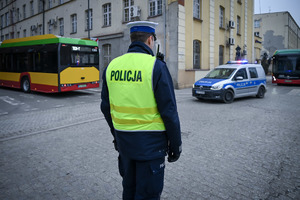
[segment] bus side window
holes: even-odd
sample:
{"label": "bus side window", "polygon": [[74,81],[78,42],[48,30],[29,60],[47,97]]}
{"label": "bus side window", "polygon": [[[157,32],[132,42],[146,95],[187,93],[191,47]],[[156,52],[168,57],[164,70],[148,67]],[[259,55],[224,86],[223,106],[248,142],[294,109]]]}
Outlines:
{"label": "bus side window", "polygon": [[300,58],[298,58],[296,62],[296,71],[300,71]]}

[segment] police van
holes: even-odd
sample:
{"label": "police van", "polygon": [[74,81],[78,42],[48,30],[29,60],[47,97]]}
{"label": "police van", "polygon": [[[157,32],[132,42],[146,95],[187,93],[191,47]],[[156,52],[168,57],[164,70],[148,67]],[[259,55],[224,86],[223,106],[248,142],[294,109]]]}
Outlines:
{"label": "police van", "polygon": [[260,64],[250,64],[246,61],[229,61],[227,64],[218,66],[213,70],[208,73],[205,77],[195,82],[193,86],[192,93],[193,96],[199,99],[212,99],[221,100],[227,103],[231,103],[236,98],[244,97],[249,96],[255,96],[259,98],[263,98],[267,90],[266,83],[266,77],[263,69]]}

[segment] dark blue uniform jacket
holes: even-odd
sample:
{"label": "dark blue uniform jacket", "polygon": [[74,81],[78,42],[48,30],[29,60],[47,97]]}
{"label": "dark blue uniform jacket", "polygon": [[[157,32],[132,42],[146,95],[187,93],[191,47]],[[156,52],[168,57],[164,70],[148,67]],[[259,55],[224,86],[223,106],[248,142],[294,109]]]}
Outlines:
{"label": "dark blue uniform jacket", "polygon": [[[119,153],[129,158],[137,160],[150,160],[166,156],[167,148],[169,148],[175,153],[179,152],[179,147],[181,144],[181,138],[180,123],[177,111],[177,108],[172,79],[165,62],[157,59],[153,71],[153,85],[154,93],[157,103],[158,109],[166,127],[166,131],[162,132],[130,132],[118,131],[114,129],[110,113],[109,94],[106,81],[106,69],[104,70],[103,79],[103,86],[101,94],[101,111],[102,111],[114,137],[117,142]],[[153,55],[152,51],[148,46],[141,42],[133,42],[130,46],[128,52],[135,52]]]}

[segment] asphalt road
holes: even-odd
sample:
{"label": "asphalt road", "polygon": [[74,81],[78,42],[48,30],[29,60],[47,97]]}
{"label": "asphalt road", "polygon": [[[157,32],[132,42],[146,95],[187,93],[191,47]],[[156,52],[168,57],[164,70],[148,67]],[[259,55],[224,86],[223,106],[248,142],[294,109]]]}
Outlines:
{"label": "asphalt road", "polygon": [[[181,158],[175,163],[167,163],[166,168],[164,190],[161,199],[300,199],[300,86],[279,86],[273,85],[268,81],[268,90],[264,99],[258,99],[254,97],[239,99],[230,104],[212,101],[199,101],[191,96],[191,88],[174,91],[176,95],[182,131],[183,151]],[[117,164],[117,153],[114,149],[108,127],[100,111],[100,89],[80,91],[58,94],[25,93],[12,89],[0,88],[0,199],[121,199],[122,194],[121,179],[118,173]]]}

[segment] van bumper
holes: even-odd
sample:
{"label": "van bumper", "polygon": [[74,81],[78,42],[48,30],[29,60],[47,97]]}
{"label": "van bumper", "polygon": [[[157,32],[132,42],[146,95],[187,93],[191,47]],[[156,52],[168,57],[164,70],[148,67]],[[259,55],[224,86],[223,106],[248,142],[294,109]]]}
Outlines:
{"label": "van bumper", "polygon": [[225,91],[224,89],[218,90],[201,90],[198,88],[193,88],[192,91],[192,96],[197,97],[195,98],[208,99],[212,99],[221,100],[223,97]]}

